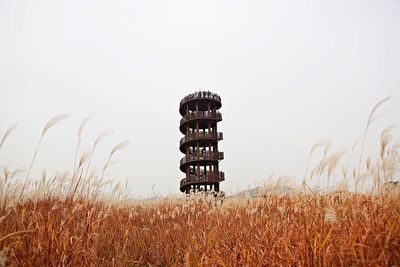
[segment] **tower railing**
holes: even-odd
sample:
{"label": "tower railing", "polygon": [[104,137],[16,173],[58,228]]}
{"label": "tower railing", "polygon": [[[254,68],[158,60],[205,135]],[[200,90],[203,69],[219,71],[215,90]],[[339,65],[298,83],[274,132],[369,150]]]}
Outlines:
{"label": "tower railing", "polygon": [[196,92],[188,95],[181,100],[180,105],[181,106],[185,103],[191,100],[196,99],[210,99],[215,100],[219,102],[221,102],[221,100],[220,96],[214,93],[202,91],[200,92]]}
{"label": "tower railing", "polygon": [[225,180],[225,177],[224,172],[210,171],[212,172],[206,172],[191,174],[190,173],[188,177],[181,180],[180,185],[181,188],[189,184],[194,183],[200,183],[198,182],[205,183],[212,183],[221,182]]}
{"label": "tower railing", "polygon": [[187,121],[197,119],[209,119],[222,120],[222,116],[220,112],[210,111],[212,112],[204,111],[198,111],[200,112],[195,112],[187,114],[180,120],[180,125],[181,125]]}
{"label": "tower railing", "polygon": [[218,140],[223,140],[223,133],[221,132],[210,132],[206,133],[201,132],[197,133],[190,133],[190,134],[183,137],[180,141],[180,146],[186,142],[198,139],[214,139],[220,141]]}
{"label": "tower railing", "polygon": [[196,153],[190,154],[187,156],[183,157],[180,161],[180,165],[182,166],[182,165],[193,161],[206,160],[223,160],[224,158],[224,152],[210,151],[212,152]]}

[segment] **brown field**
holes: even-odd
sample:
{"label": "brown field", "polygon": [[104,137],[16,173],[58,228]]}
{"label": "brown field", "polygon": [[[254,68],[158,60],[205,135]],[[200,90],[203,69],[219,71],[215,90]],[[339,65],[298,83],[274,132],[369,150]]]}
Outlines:
{"label": "brown field", "polygon": [[309,196],[269,196],[257,199],[228,199],[222,203],[209,198],[199,197],[188,199],[169,199],[148,203],[130,203],[110,205],[97,201],[44,199],[26,202],[1,212],[0,247],[3,251],[2,257],[9,263],[16,266],[142,266],[146,265],[169,266],[197,266],[260,266],[273,265],[296,266],[304,265],[321,266],[400,266],[400,211],[399,194],[388,194],[376,196],[366,196],[347,193],[336,193],[319,197]]}
{"label": "brown field", "polygon": [[[11,171],[3,165],[0,175],[0,266],[242,266],[400,266],[400,189],[394,182],[400,170],[400,143],[394,143],[390,126],[382,131],[379,156],[373,160],[369,157],[364,161],[363,150],[368,129],[377,116],[377,112],[386,99],[377,104],[371,112],[363,137],[359,140],[361,145],[360,164],[351,169],[344,167],[340,161],[345,152],[329,152],[330,142],[326,140],[319,141],[311,148],[310,157],[316,150],[323,149],[323,159],[314,167],[308,165],[301,185],[287,190],[289,183],[285,176],[274,185],[266,183],[257,197],[217,197],[194,194],[189,197],[171,197],[148,201],[131,200],[124,186],[117,184],[108,196],[103,189],[108,185],[104,178],[104,173],[111,164],[113,155],[126,146],[127,142],[120,143],[111,150],[108,160],[100,173],[88,173],[92,156],[97,145],[108,133],[102,132],[94,143],[90,153],[83,153],[78,161],[77,157],[83,128],[88,119],[84,120],[79,128],[74,171],[49,177],[44,172],[39,180],[31,180],[30,173],[43,138],[50,128],[66,117],[58,116],[49,121],[44,128],[28,171],[18,170]],[[11,127],[0,140],[0,151],[7,138],[15,128]],[[317,180],[318,184],[314,187],[308,186]]]}

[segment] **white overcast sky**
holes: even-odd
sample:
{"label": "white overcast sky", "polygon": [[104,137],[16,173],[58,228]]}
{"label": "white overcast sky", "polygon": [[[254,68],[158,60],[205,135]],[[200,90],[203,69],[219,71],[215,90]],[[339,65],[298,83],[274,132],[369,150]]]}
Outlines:
{"label": "white overcast sky", "polygon": [[[372,126],[367,142],[367,153],[377,156],[380,133],[384,127],[400,122],[400,1],[337,0],[333,1],[227,1],[148,1],[85,1],[36,1],[0,0],[0,134],[16,122],[18,127],[0,151],[0,165],[13,169],[22,166],[28,166],[43,127],[50,117],[66,112],[70,117],[50,130],[43,141],[33,171],[38,176],[45,167],[49,175],[72,169],[77,130],[81,120],[90,113],[98,114],[87,126],[83,134],[82,152],[89,149],[97,134],[106,128],[115,130],[98,148],[92,166],[101,169],[113,145],[124,140],[131,140],[130,146],[116,155],[116,162],[105,175],[120,181],[128,178],[132,192],[137,196],[150,196],[153,189],[160,194],[178,193],[179,180],[184,176],[179,170],[179,159],[183,156],[178,148],[180,138],[178,105],[182,97],[199,89],[210,90],[221,95],[223,120],[218,128],[225,133],[219,149],[226,154],[219,167],[226,173],[226,180],[221,186],[224,191],[235,192],[256,184],[265,179],[273,172],[298,177],[304,174],[309,149],[316,140],[328,136],[333,142],[332,152],[342,148],[350,150],[354,141],[362,131],[372,106],[387,95],[395,95],[388,103],[390,114]],[[399,137],[399,129],[393,133]]]}

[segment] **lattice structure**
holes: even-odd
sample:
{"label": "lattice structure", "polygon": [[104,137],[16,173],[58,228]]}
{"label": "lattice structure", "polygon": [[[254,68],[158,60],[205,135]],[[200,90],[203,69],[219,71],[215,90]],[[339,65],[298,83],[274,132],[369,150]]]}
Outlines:
{"label": "lattice structure", "polygon": [[219,171],[219,161],[224,158],[224,153],[218,151],[218,142],[223,139],[223,134],[217,131],[217,123],[222,120],[222,115],[218,111],[221,107],[221,99],[219,95],[209,92],[201,91],[189,95],[182,99],[180,103],[179,111],[183,118],[180,120],[180,131],[185,135],[180,141],[180,151],[185,154],[180,163],[180,170],[185,173],[186,177],[180,181],[180,190],[188,194],[192,191],[212,191],[219,192],[219,186],[220,182],[225,180],[223,172]]}

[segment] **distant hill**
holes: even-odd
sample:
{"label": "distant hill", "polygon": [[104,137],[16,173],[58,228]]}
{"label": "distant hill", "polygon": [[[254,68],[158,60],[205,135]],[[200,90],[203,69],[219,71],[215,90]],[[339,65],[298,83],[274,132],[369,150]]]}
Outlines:
{"label": "distant hill", "polygon": [[243,198],[248,197],[252,198],[261,197],[267,195],[288,195],[294,192],[294,190],[290,187],[286,186],[278,187],[274,187],[266,188],[262,186],[257,187],[239,192],[229,196],[227,197],[232,198]]}

